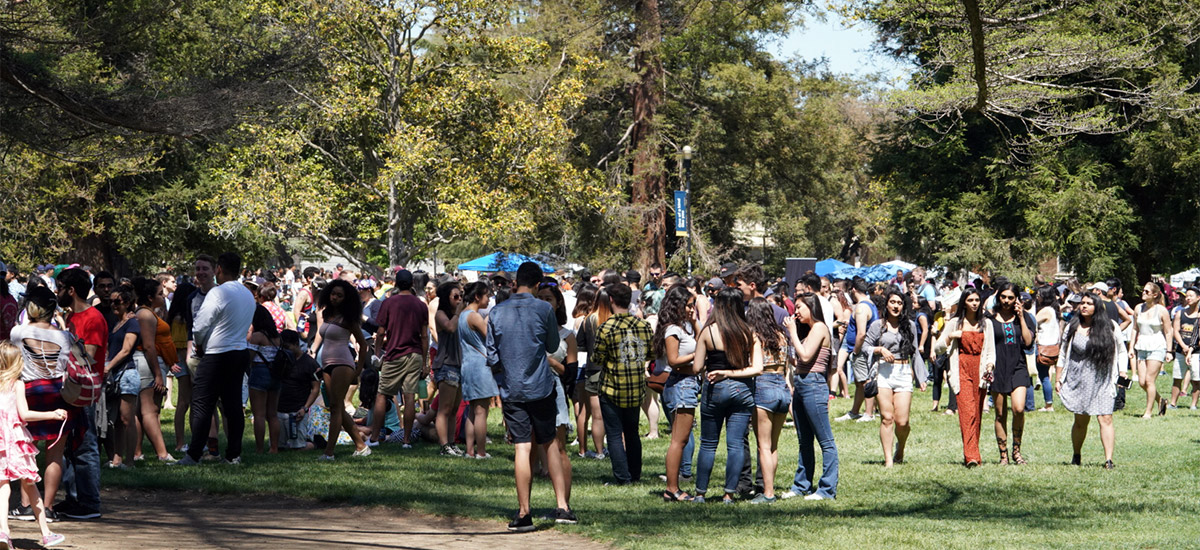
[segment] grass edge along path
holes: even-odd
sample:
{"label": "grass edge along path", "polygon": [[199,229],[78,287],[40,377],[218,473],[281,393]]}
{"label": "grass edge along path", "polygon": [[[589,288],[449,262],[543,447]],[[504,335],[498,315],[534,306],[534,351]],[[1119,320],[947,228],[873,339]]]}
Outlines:
{"label": "grass edge along path", "polygon": [[[1136,388],[1129,392],[1129,408],[1116,414],[1116,471],[1104,471],[1097,424],[1092,421],[1080,468],[1069,466],[1071,414],[1060,408],[1054,413],[1027,413],[1024,447],[1030,465],[998,467],[990,413],[985,416],[981,446],[985,464],[974,470],[963,469],[957,417],[929,413],[929,393],[916,393],[906,463],[884,471],[876,423],[834,423],[842,470],[837,501],[816,502],[793,499],[768,506],[666,503],[660,499],[666,438],[644,442],[644,482],[624,487],[603,487],[611,477],[610,462],[575,458],[572,500],[581,524],[551,528],[628,548],[773,548],[819,546],[825,550],[885,545],[894,548],[976,548],[982,546],[1056,548],[1200,548],[1200,503],[1200,438],[1196,426],[1200,411],[1172,409],[1165,418],[1140,419],[1145,394]],[[494,459],[481,461],[440,457],[436,445],[424,444],[408,451],[385,443],[366,459],[351,459],[349,447],[340,447],[335,464],[317,463],[316,451],[255,455],[249,421],[243,466],[166,467],[151,460],[128,472],[104,469],[105,486],[201,491],[230,494],[275,494],[369,506],[382,506],[507,523],[515,509],[511,446],[501,443],[488,447]],[[797,461],[796,440],[793,428],[785,428],[780,441],[779,492],[787,489]],[[553,511],[553,494],[548,480],[536,479],[533,494],[535,517]],[[724,477],[724,445],[721,441],[709,493],[718,496]],[[489,433],[494,441],[503,442],[498,411],[493,411]],[[849,409],[849,399],[835,400],[831,418]],[[1159,377],[1159,389],[1169,391],[1169,377]],[[163,423],[168,443],[174,440],[167,421]],[[543,520],[540,529],[554,524]]]}

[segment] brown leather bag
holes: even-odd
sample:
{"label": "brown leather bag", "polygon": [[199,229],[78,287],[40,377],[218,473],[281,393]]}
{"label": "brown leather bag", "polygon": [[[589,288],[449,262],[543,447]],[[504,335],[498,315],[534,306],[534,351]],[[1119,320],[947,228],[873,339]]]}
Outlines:
{"label": "brown leather bag", "polygon": [[1060,351],[1060,345],[1049,345],[1047,346],[1039,346],[1036,359],[1039,364],[1046,366],[1052,366],[1056,365]]}

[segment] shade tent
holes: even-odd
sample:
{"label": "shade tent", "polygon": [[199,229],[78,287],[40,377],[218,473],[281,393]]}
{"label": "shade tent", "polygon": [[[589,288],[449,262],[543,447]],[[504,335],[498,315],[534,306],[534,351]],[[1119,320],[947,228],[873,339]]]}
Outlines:
{"label": "shade tent", "polygon": [[918,267],[914,264],[898,260],[892,260],[878,265],[889,267],[893,275],[897,269],[907,273]]}
{"label": "shade tent", "polygon": [[853,268],[853,266],[849,264],[833,258],[829,258],[818,262],[817,261],[814,271],[815,274],[819,276],[825,276],[845,268]]}
{"label": "shade tent", "polygon": [[1193,268],[1186,271],[1172,275],[1170,278],[1170,284],[1173,286],[1178,288],[1190,283],[1200,276],[1200,268]]}
{"label": "shade tent", "polygon": [[525,262],[533,262],[539,265],[544,273],[552,273],[556,270],[551,266],[522,254],[512,253],[496,252],[458,265],[458,270],[465,271],[501,271],[516,272],[521,264]]}
{"label": "shade tent", "polygon": [[833,272],[831,276],[838,279],[850,279],[856,276],[861,277],[871,283],[888,281],[893,277],[898,269],[905,272],[911,271],[908,269],[904,269],[902,265],[898,265],[894,262],[858,268],[850,267],[846,267]]}

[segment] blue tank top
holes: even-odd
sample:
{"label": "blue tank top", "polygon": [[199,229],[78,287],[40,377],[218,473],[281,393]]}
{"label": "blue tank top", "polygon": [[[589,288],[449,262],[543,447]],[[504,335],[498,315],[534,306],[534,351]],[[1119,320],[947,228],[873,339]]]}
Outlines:
{"label": "blue tank top", "polygon": [[[853,315],[847,327],[843,347],[853,350],[857,336],[857,323]],[[874,303],[869,300],[865,300],[858,303],[868,305],[872,315],[868,321],[867,326],[879,318],[878,314],[878,310]]]}

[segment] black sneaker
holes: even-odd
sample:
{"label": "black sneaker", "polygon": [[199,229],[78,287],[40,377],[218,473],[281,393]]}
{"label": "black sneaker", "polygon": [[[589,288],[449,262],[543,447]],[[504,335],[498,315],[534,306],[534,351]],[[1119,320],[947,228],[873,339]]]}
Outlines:
{"label": "black sneaker", "polygon": [[101,517],[101,512],[85,508],[80,504],[73,502],[62,502],[57,506],[55,510],[59,516],[72,519],[86,520],[89,519],[97,519]]}
{"label": "black sneaker", "polygon": [[44,515],[47,522],[50,523],[58,522],[62,519],[56,511],[48,508],[44,510]]}
{"label": "black sneaker", "polygon": [[556,508],[554,512],[555,522],[559,524],[576,524],[578,520],[573,511],[568,509]]}
{"label": "black sneaker", "polygon": [[513,521],[508,524],[508,530],[511,532],[531,532],[535,530],[531,514],[527,514],[523,516],[517,516]]}
{"label": "black sneaker", "polygon": [[35,517],[31,506],[24,506],[19,504],[10,510],[9,517],[12,519],[23,521],[34,521]]}

